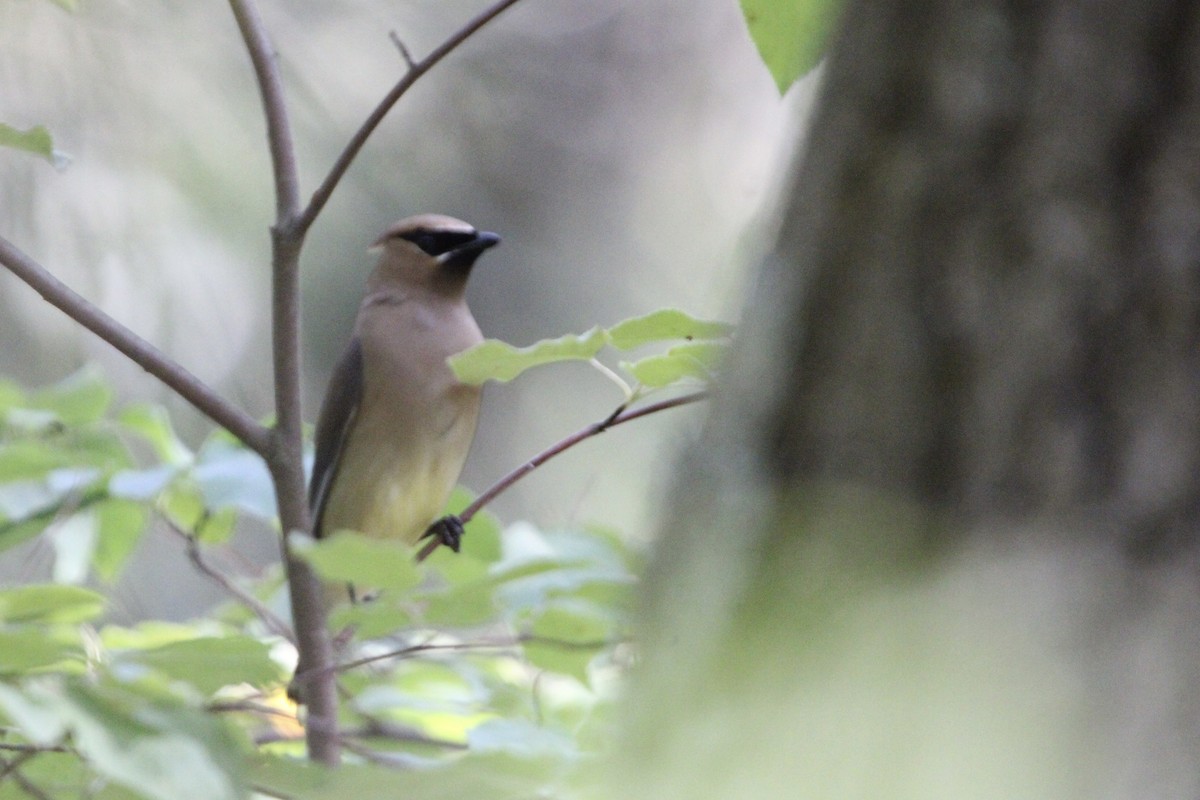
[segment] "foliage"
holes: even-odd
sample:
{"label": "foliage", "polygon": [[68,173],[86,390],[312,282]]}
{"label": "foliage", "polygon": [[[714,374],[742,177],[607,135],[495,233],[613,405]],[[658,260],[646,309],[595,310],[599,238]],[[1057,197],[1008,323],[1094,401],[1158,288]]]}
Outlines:
{"label": "foliage", "polygon": [[794,81],[814,67],[819,61],[842,4],[839,0],[739,0],[751,36],[764,62],[774,79],[781,94],[787,91]]}
{"label": "foliage", "polygon": [[[585,333],[544,340],[526,347],[518,347],[496,340],[488,340],[451,359],[450,363],[458,378],[465,383],[480,384],[488,380],[508,382],[532,367],[564,361],[585,361],[591,363],[622,387],[628,400],[639,398],[649,391],[675,387],[691,380],[706,382],[712,378],[728,347],[733,329],[728,323],[699,320],[677,309],[662,309],[643,316],[625,320],[607,329],[595,327]],[[635,361],[620,360],[619,367],[630,378],[628,382],[596,359],[607,345],[625,353],[650,345],[673,341],[682,342],[661,353],[648,354]]]}
{"label": "foliage", "polygon": [[[261,460],[219,432],[193,451],[176,434],[162,409],[145,405],[114,410],[111,389],[95,370],[85,370],[51,387],[32,391],[0,381],[0,547],[7,549],[40,536],[54,545],[54,582],[0,591],[0,766],[0,798],[22,796],[26,785],[50,797],[238,798],[254,787],[266,796],[323,797],[354,790],[359,796],[443,796],[446,786],[472,787],[490,797],[581,794],[591,764],[610,739],[614,692],[629,657],[628,617],[639,559],[611,532],[596,530],[541,531],[525,523],[505,530],[485,512],[469,521],[461,555],[442,549],[418,565],[411,550],[344,533],[301,549],[333,586],[349,578],[382,590],[376,600],[335,610],[332,630],[354,630],[342,653],[343,727],[352,766],[333,772],[299,766],[304,750],[297,710],[283,695],[295,649],[259,614],[262,606],[234,603],[186,625],[149,621],[126,627],[105,620],[106,595],[81,584],[90,579],[102,586],[120,575],[137,543],[151,530],[170,529],[199,554],[226,547],[238,521],[273,520],[273,497]],[[268,608],[284,608],[284,590],[275,574],[236,579]],[[451,506],[460,509],[471,499],[460,489]],[[423,770],[395,772],[394,765],[422,766]]]}

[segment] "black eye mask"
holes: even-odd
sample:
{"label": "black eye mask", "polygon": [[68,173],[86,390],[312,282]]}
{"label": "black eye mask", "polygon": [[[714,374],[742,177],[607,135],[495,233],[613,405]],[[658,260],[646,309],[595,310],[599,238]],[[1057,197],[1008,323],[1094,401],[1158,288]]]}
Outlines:
{"label": "black eye mask", "polygon": [[477,238],[477,233],[473,231],[439,231],[418,230],[402,234],[399,237],[416,244],[423,251],[431,256],[438,256],[447,253],[473,241]]}

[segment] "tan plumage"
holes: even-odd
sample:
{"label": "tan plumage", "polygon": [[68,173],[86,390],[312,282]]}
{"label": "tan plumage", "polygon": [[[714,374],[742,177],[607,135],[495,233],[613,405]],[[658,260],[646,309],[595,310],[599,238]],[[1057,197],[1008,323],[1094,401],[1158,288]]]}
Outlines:
{"label": "tan plumage", "polygon": [[446,364],[447,358],[483,340],[463,293],[471,268],[479,254],[499,242],[499,237],[447,216],[426,214],[404,219],[388,228],[374,245],[382,248],[382,257],[369,279],[350,344],[333,372],[317,425],[315,465],[309,491],[315,536],[329,535],[342,528],[374,536],[416,542],[438,517],[460,474],[475,431],[480,399],[480,388],[459,384]]}

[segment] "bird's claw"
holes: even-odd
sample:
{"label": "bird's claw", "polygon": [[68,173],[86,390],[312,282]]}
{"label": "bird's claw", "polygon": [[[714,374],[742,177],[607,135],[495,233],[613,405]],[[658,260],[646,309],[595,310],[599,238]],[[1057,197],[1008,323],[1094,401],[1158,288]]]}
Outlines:
{"label": "bird's claw", "polygon": [[448,515],[434,522],[421,537],[423,539],[432,537],[437,539],[439,543],[448,547],[456,553],[460,552],[461,542],[464,531],[464,525],[460,518],[454,515]]}

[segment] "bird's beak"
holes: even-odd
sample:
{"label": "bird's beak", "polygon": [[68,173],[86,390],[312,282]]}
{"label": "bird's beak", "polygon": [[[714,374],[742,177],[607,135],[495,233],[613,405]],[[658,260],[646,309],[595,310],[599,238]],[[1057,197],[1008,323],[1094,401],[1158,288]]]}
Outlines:
{"label": "bird's beak", "polygon": [[466,254],[477,254],[500,243],[501,237],[494,233],[486,231],[480,231],[473,240],[464,244],[452,251],[443,255],[442,258],[449,258],[460,257]]}
{"label": "bird's beak", "polygon": [[493,232],[481,231],[476,234],[475,238],[450,251],[442,254],[437,259],[440,264],[447,265],[459,265],[469,267],[482,252],[500,243],[501,237]]}

